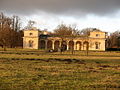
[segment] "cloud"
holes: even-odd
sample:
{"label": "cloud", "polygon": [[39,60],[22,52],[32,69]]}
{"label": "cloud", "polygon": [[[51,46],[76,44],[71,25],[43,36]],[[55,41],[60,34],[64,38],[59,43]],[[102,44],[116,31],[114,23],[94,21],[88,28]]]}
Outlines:
{"label": "cloud", "polygon": [[[28,21],[31,20],[32,20],[36,21],[37,25],[36,25],[37,27],[42,29],[46,28],[52,31],[58,25],[63,22],[63,23],[68,24],[76,24],[78,27],[80,29],[88,27],[93,27],[105,30],[110,32],[111,31],[119,30],[120,22],[120,0],[0,0],[0,12],[3,12],[8,15],[18,15],[21,19],[22,23],[22,27],[26,26]],[[84,16],[86,17],[83,17]]]}
{"label": "cloud", "polygon": [[106,15],[114,14],[116,12],[120,9],[120,0],[0,0],[0,9],[1,11],[5,11],[9,13],[13,13],[20,14],[29,15],[34,14],[40,11],[54,14],[65,15],[71,15],[82,16],[90,14],[101,15],[103,16]]}

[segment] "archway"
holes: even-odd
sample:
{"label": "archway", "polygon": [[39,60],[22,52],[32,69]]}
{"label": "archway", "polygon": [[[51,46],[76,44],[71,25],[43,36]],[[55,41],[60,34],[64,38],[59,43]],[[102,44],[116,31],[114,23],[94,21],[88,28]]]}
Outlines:
{"label": "archway", "polygon": [[58,51],[58,48],[60,48],[59,45],[60,45],[60,41],[55,41],[54,44],[54,50]]}
{"label": "archway", "polygon": [[77,41],[76,44],[76,50],[81,50],[81,46],[82,46],[80,41]]}
{"label": "archway", "polygon": [[45,40],[40,40],[40,49],[45,49]]}
{"label": "archway", "polygon": [[73,41],[69,41],[69,50],[74,50],[74,42]]}
{"label": "archway", "polygon": [[61,50],[63,51],[67,50],[67,45],[66,41],[62,41],[61,44]]}
{"label": "archway", "polygon": [[52,42],[53,41],[49,40],[47,42],[47,49],[52,49]]}
{"label": "archway", "polygon": [[86,40],[83,44],[83,50],[88,50],[89,48],[89,42],[87,41]]}

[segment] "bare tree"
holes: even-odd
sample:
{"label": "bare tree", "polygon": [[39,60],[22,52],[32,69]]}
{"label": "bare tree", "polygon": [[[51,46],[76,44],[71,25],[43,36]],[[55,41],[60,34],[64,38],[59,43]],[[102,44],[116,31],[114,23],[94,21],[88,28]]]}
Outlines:
{"label": "bare tree", "polygon": [[34,25],[36,22],[31,20],[30,21],[29,19],[28,24],[25,28],[28,29],[32,29]]}
{"label": "bare tree", "polygon": [[15,31],[19,31],[20,30],[20,26],[21,22],[20,24],[20,18],[18,16],[14,16],[10,19],[12,19],[12,29]]}
{"label": "bare tree", "polygon": [[21,36],[18,34],[20,29],[20,25],[18,16],[16,16],[10,17],[12,18],[5,16],[2,12],[0,15],[0,45],[5,48],[3,49],[6,50],[6,47],[15,47],[17,42],[19,42],[18,38]]}
{"label": "bare tree", "polygon": [[111,33],[109,37],[108,37],[106,41],[106,46],[107,44],[106,48],[120,48],[120,31],[116,31],[112,33]]}

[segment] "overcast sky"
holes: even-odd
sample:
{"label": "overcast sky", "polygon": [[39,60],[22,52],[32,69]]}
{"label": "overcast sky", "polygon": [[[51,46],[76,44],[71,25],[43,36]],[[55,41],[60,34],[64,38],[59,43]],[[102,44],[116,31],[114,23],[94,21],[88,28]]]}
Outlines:
{"label": "overcast sky", "polygon": [[5,14],[12,15],[16,15],[20,16],[21,20],[24,24],[22,25],[25,25],[27,20],[32,20],[36,21],[36,25],[38,28],[51,30],[55,28],[57,25],[62,23],[75,25],[80,29],[92,27],[94,28],[98,28],[104,31],[113,32],[117,30],[120,30],[120,0],[0,0],[0,12],[4,12]]}

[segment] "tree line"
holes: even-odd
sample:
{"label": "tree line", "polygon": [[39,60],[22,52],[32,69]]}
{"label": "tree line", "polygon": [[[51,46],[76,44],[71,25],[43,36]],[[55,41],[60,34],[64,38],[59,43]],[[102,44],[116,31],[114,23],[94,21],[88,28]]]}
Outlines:
{"label": "tree line", "polygon": [[120,52],[120,31],[118,31],[120,30],[116,31],[110,34],[106,40],[106,49],[109,50],[119,50]]}
{"label": "tree line", "polygon": [[14,16],[10,17],[6,16],[2,13],[0,13],[0,46],[4,48],[5,51],[6,49],[6,47],[13,48],[17,47],[21,47],[22,45],[22,43],[23,31],[22,31],[20,26],[21,26],[20,20],[18,16]]}

